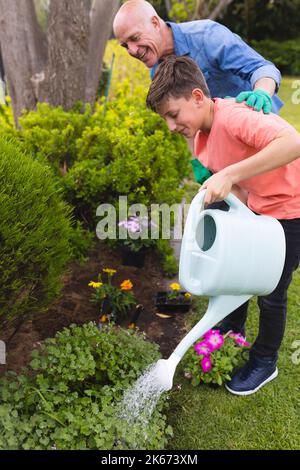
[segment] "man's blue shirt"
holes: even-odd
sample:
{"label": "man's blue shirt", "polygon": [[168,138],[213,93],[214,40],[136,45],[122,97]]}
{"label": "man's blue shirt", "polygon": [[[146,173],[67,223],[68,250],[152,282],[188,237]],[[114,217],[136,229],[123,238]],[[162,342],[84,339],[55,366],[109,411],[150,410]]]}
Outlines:
{"label": "man's blue shirt", "polygon": [[[249,46],[237,35],[224,26],[216,22],[209,20],[199,20],[179,24],[167,22],[173,33],[175,53],[177,55],[186,55],[192,58],[198,65],[202,71],[209,87],[212,97],[236,96],[242,91],[247,91],[252,90],[256,81],[264,77],[272,78],[276,83],[276,91],[278,90],[281,79],[280,71],[276,68],[272,62],[266,60]],[[273,105],[272,112],[277,113],[284,104],[276,94],[272,98]],[[154,76],[157,64],[151,70],[151,78]]]}

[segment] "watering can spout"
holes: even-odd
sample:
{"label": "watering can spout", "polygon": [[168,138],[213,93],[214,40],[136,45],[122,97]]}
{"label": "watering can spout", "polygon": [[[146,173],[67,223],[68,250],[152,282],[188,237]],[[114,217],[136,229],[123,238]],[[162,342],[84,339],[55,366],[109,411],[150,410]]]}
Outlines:
{"label": "watering can spout", "polygon": [[194,342],[202,336],[230,313],[251,298],[251,295],[221,295],[210,298],[208,308],[204,316],[182,340],[171,355],[166,361],[162,359],[157,362],[155,370],[156,380],[162,389],[166,391],[171,389],[173,385],[173,379],[175,372],[177,366],[187,350],[192,346]]}
{"label": "watering can spout", "polygon": [[160,359],[157,363],[155,369],[155,381],[163,391],[167,391],[172,389],[173,385],[173,379],[177,365],[182,358],[176,355],[177,354],[172,353],[168,359]]}

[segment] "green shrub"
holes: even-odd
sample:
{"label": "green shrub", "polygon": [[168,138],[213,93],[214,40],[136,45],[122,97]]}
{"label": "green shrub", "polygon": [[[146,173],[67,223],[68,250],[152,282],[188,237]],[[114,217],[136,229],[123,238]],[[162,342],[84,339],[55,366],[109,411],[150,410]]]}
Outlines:
{"label": "green shrub", "polygon": [[139,61],[131,57],[125,49],[120,46],[117,40],[110,40],[107,42],[104,59],[107,64],[111,64],[113,54],[115,55],[113,69],[109,91],[109,97],[112,101],[118,96],[120,91],[126,86],[126,96],[140,96],[145,102],[147,91],[151,83],[149,70]]}
{"label": "green shrub", "polygon": [[80,103],[70,111],[65,111],[60,106],[55,108],[46,103],[38,103],[36,111],[30,112],[23,115],[19,120],[22,129],[18,133],[19,138],[23,144],[24,148],[38,159],[44,163],[50,163],[56,174],[62,176],[67,172],[77,158],[77,150],[76,143],[85,128],[89,124],[91,117],[90,105],[86,105],[84,113],[81,112],[82,105]]}
{"label": "green shrub", "polygon": [[16,132],[14,121],[12,108],[11,103],[11,98],[7,95],[5,99],[6,100],[6,104],[1,104],[0,102],[0,130],[1,134],[5,134],[8,138],[9,135],[10,137],[15,136]]}
{"label": "green shrub", "polygon": [[1,380],[0,395],[0,449],[135,449],[159,449],[164,446],[167,434],[171,433],[170,428],[166,427],[165,417],[161,413],[163,401],[161,399],[153,414],[145,432],[137,425],[129,424],[117,416],[117,403],[121,400],[124,390],[136,380],[146,366],[158,359],[157,346],[145,341],[140,334],[128,330],[118,329],[110,325],[99,331],[92,322],[82,327],[72,325],[44,343],[39,351],[34,351],[29,368],[20,375],[9,374]]}
{"label": "green shrub", "polygon": [[267,59],[273,62],[278,67],[282,74],[293,75],[300,75],[300,38],[296,39],[280,42],[269,39],[259,41],[253,40],[251,43],[254,49]]}
{"label": "green shrub", "polygon": [[23,153],[15,141],[0,138],[0,276],[1,280],[0,291],[0,317],[12,318],[42,309],[56,296],[60,289],[63,269],[70,256],[69,242],[70,234],[70,209],[64,202],[51,174],[46,168]]}
{"label": "green shrub", "polygon": [[90,221],[92,227],[95,227],[96,219],[95,215],[97,206],[102,203],[116,204],[120,195],[128,195],[128,204],[141,203],[149,207],[153,203],[165,203],[172,204],[181,200],[182,191],[178,189],[179,183],[188,172],[189,158],[189,151],[185,142],[180,136],[171,134],[163,120],[157,115],[148,110],[138,97],[126,98],[122,94],[113,102],[108,104],[105,118],[103,114],[103,107],[99,107],[93,117],[93,125],[86,128],[81,137],[77,142],[78,158],[64,179],[66,198],[76,209],[78,217]]}
{"label": "green shrub", "polygon": [[[131,69],[130,79],[124,80],[124,71],[120,65],[123,60],[124,50],[116,58],[112,83],[114,99],[105,106],[99,101],[93,115],[88,105],[83,113],[80,105],[67,113],[61,107],[52,108],[46,103],[38,104],[36,111],[24,115],[20,118],[21,130],[10,128],[24,149],[32,154],[35,159],[52,169],[57,178],[58,184],[62,187],[65,200],[74,208],[74,217],[82,227],[94,233],[99,220],[96,215],[97,207],[103,203],[113,204],[118,211],[119,196],[124,195],[128,196],[128,205],[142,203],[149,208],[152,203],[161,203],[172,204],[181,201],[183,190],[178,188],[183,178],[188,175],[190,154],[186,142],[181,136],[170,133],[164,121],[157,115],[146,108],[145,99],[150,76],[141,63]],[[78,224],[71,242],[75,258],[78,249],[80,259],[85,256],[88,243],[84,242],[84,234]],[[172,256],[163,255],[167,272],[172,272],[176,269]],[[5,119],[0,117],[0,123]],[[112,43],[113,49],[117,45]]]}
{"label": "green shrub", "polygon": [[161,239],[157,241],[157,250],[161,259],[162,265],[163,270],[165,275],[170,278],[178,274],[178,268],[179,270],[178,262],[175,256],[174,251],[170,244],[168,240],[162,239]]}
{"label": "green shrub", "polygon": [[119,195],[128,195],[128,203],[142,203],[148,205],[152,203],[173,203],[180,200],[182,192],[178,190],[179,183],[188,172],[189,158],[190,154],[185,141],[180,136],[171,134],[163,120],[146,108],[143,95],[127,96],[127,83],[119,88],[118,96],[114,101],[107,104],[105,116],[103,104],[99,104],[92,116],[89,108],[82,114],[76,109],[66,113],[62,108],[52,108],[46,103],[38,104],[37,111],[29,113],[20,118],[21,129],[16,133],[24,149],[32,154],[36,159],[53,168],[55,174],[64,189],[65,199],[74,206],[74,216],[85,225],[94,230],[96,226],[96,209],[100,203],[117,203]]}
{"label": "green shrub", "polygon": [[90,250],[94,247],[95,243],[95,238],[94,233],[90,231],[83,228],[83,224],[77,220],[73,220],[71,233],[70,234],[70,245],[71,259],[81,264],[82,264],[88,260]]}

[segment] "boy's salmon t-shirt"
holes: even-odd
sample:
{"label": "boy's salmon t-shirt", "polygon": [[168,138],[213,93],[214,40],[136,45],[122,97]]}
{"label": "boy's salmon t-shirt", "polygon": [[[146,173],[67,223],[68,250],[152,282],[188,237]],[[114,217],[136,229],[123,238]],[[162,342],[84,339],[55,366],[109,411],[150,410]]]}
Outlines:
{"label": "boy's salmon t-shirt", "polygon": [[[274,140],[280,131],[288,129],[292,132],[297,132],[294,128],[276,114],[264,114],[253,110],[243,103],[237,103],[232,99],[225,99],[215,98],[214,103],[214,115],[212,127],[208,135],[200,131],[196,134],[194,144],[195,155],[204,166],[214,173],[218,172],[228,166],[239,162],[257,153]],[[248,191],[248,200],[247,204],[250,209],[260,214],[269,215],[279,219],[285,219],[300,218],[300,158],[284,166],[239,182],[238,185]]]}

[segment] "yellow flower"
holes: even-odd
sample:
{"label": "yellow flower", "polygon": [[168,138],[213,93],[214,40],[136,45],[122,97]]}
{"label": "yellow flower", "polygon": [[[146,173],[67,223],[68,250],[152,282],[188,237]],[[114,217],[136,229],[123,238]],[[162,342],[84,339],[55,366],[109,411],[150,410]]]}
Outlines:
{"label": "yellow flower", "polygon": [[129,280],[125,280],[120,284],[121,290],[128,290],[132,289],[133,285],[131,281],[128,279]]}
{"label": "yellow flower", "polygon": [[170,288],[173,290],[180,290],[181,287],[180,284],[176,283],[172,283],[171,285],[170,283]]}
{"label": "yellow flower", "polygon": [[105,272],[111,275],[115,274],[117,271],[115,269],[109,268],[105,268],[104,267],[103,272]]}
{"label": "yellow flower", "polygon": [[188,299],[191,297],[191,294],[187,292],[184,294],[184,296],[187,300]]}
{"label": "yellow flower", "polygon": [[102,282],[98,282],[90,281],[90,283],[88,285],[94,288],[98,288],[102,286],[103,284]]}

